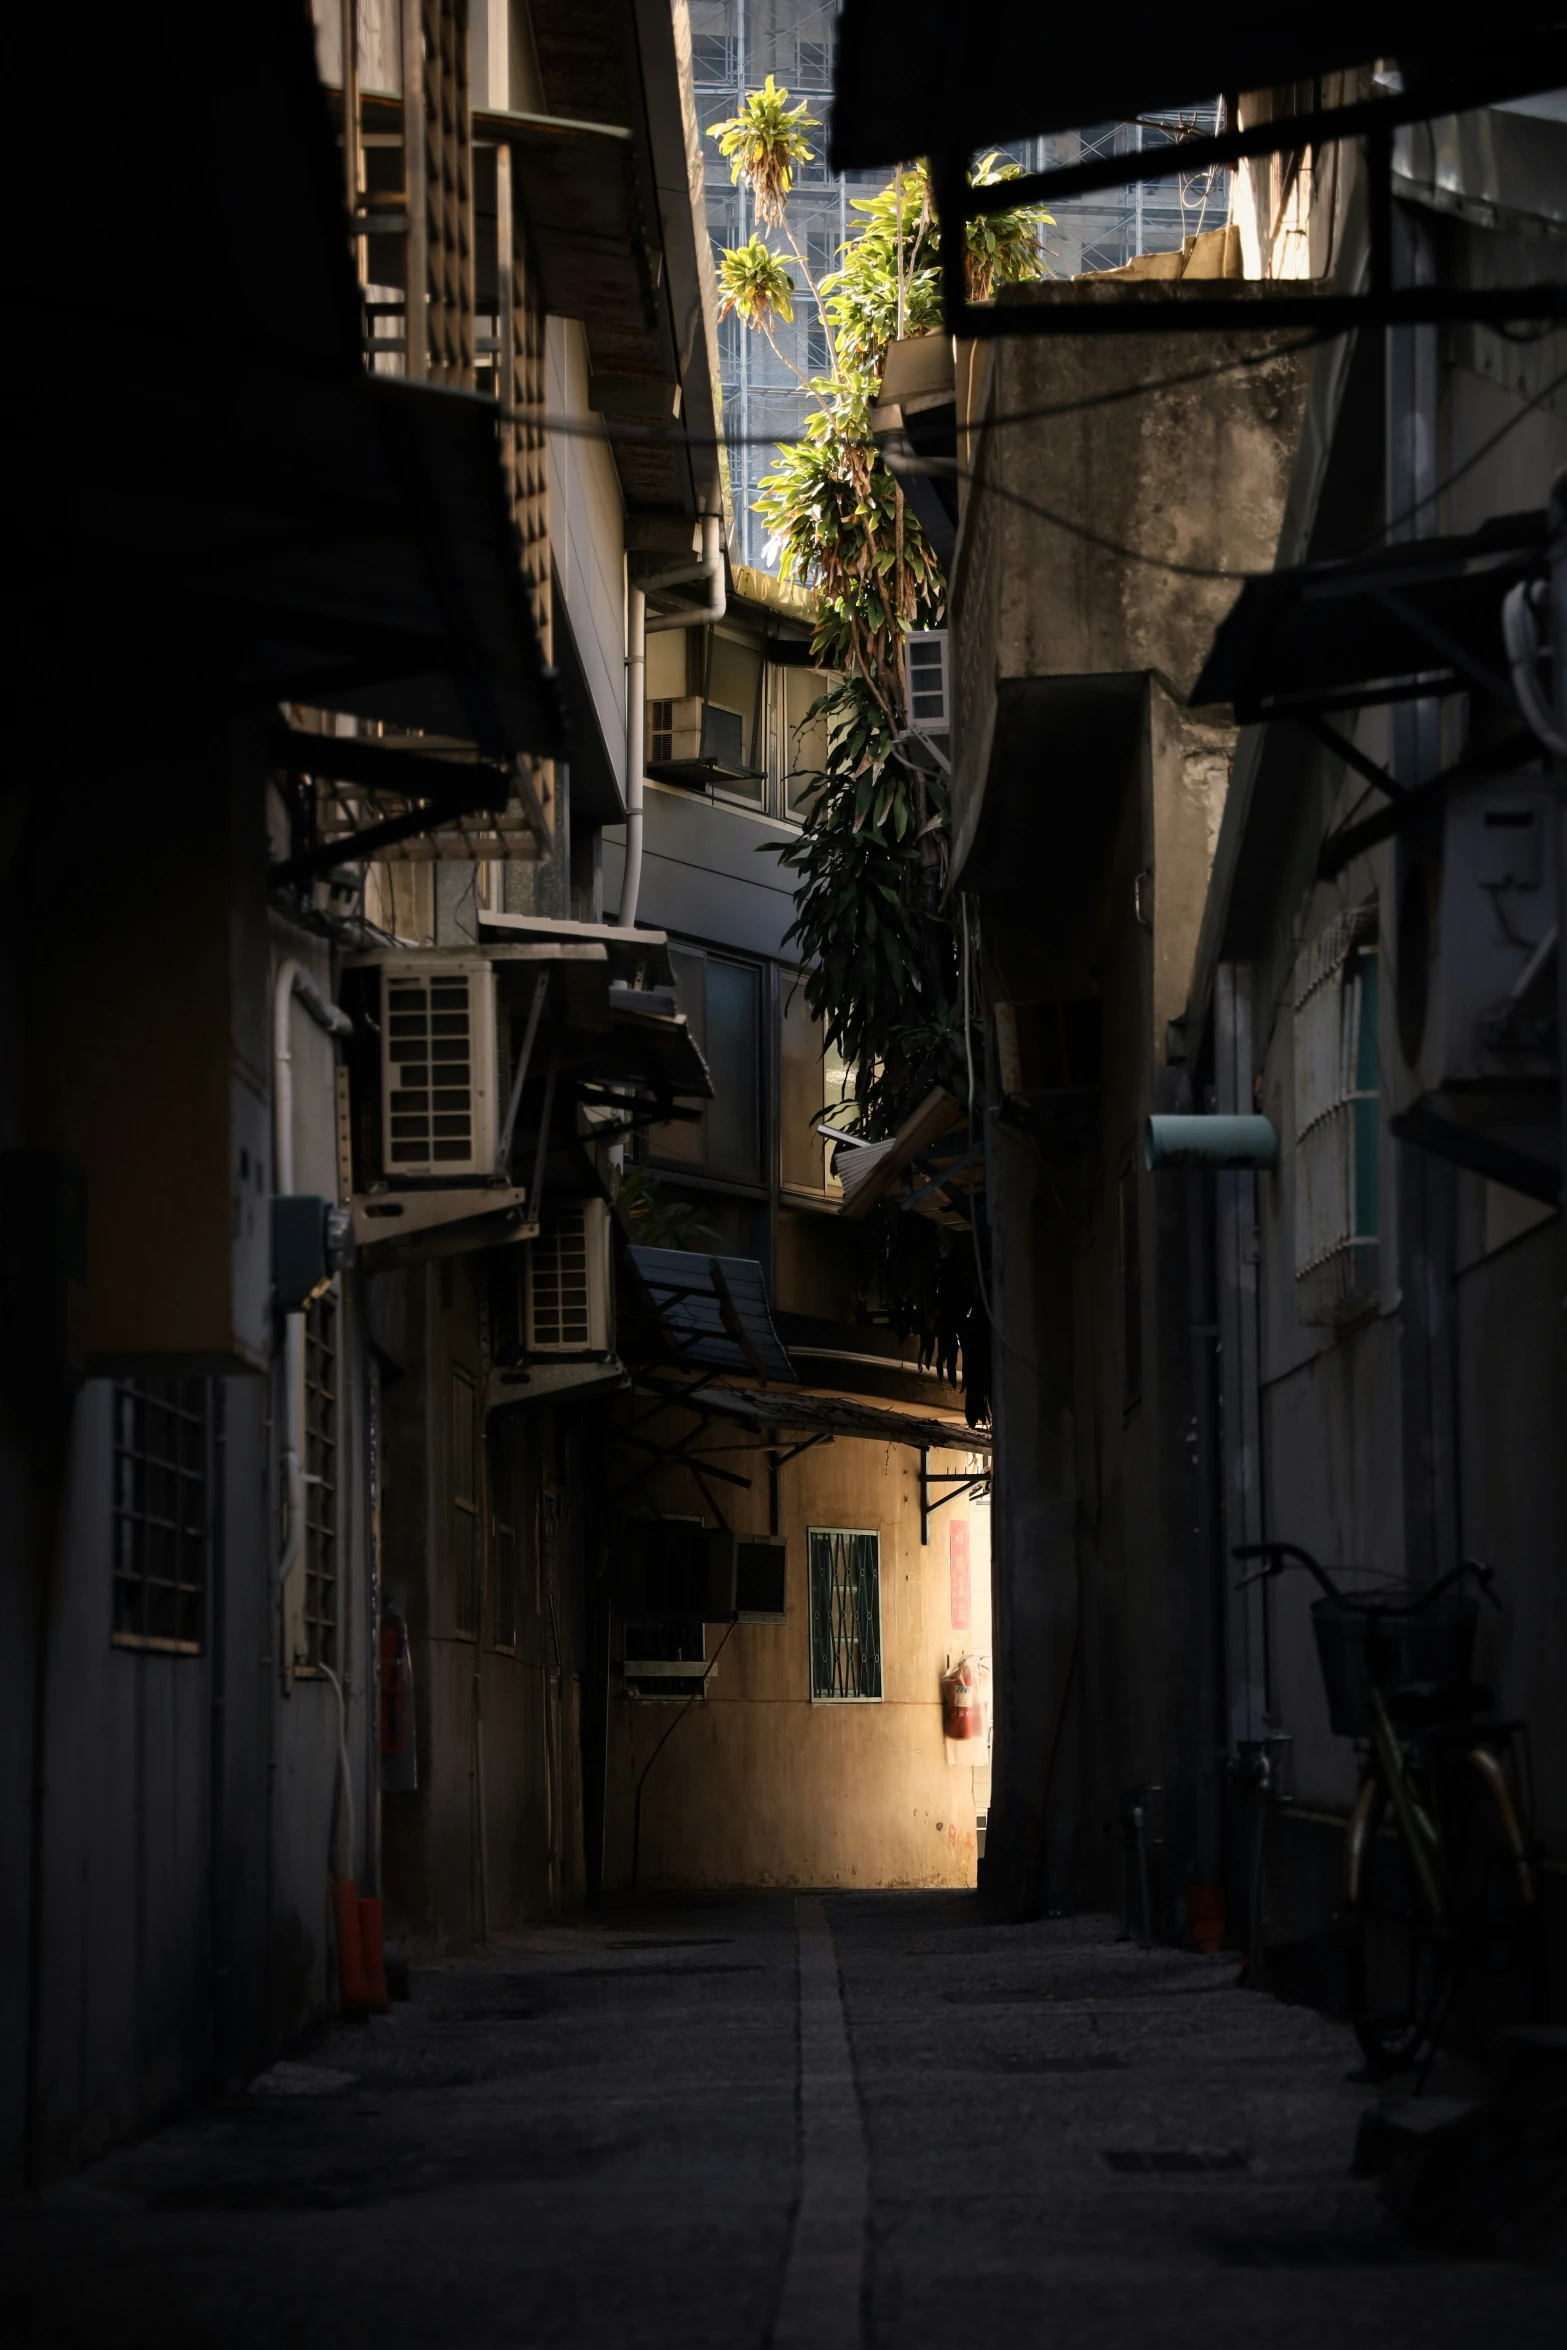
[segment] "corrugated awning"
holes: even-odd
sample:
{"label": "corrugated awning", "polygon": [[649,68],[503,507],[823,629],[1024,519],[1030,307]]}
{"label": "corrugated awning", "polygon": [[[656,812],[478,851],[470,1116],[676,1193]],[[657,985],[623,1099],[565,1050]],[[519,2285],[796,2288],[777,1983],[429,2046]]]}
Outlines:
{"label": "corrugated awning", "polygon": [[843,1189],[842,1215],[851,1220],[862,1218],[879,1199],[896,1198],[898,1205],[955,1229],[967,1229],[970,1222],[968,1195],[984,1188],[982,1146],[968,1137],[966,1114],[953,1095],[940,1086],[931,1091],[890,1140],[872,1144],[839,1147],[835,1164]]}
{"label": "corrugated awning", "polygon": [[684,1390],[662,1381],[642,1379],[638,1384],[698,1412],[716,1414],[759,1429],[794,1435],[840,1435],[906,1445],[923,1450],[948,1450],[990,1453],[994,1446],[990,1428],[972,1428],[959,1421],[903,1412],[850,1397],[791,1394],[785,1398],[709,1382]]}
{"label": "corrugated awning", "polygon": [[1222,625],[1190,697],[1192,704],[1230,703],[1243,724],[1294,714],[1312,715],[1403,698],[1410,692],[1437,694],[1479,686],[1511,704],[1501,617],[1504,596],[1544,561],[1549,523],[1544,511],[1494,519],[1473,535],[1405,542],[1363,557],[1308,565],[1250,578]]}
{"label": "corrugated awning", "polygon": [[636,1277],[670,1352],[683,1364],[749,1373],[763,1380],[795,1381],[796,1372],[773,1326],[762,1268],[753,1260],[702,1255],[697,1252],[634,1246],[628,1252]]}

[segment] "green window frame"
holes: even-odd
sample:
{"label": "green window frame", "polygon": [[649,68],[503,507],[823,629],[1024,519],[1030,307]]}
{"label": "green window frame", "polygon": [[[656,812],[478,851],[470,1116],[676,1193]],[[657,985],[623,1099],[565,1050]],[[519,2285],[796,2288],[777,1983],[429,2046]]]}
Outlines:
{"label": "green window frame", "polygon": [[810,1528],[808,1532],[810,1614],[811,1698],[820,1703],[880,1702],[883,1696],[880,1610],[879,1533],[868,1530]]}

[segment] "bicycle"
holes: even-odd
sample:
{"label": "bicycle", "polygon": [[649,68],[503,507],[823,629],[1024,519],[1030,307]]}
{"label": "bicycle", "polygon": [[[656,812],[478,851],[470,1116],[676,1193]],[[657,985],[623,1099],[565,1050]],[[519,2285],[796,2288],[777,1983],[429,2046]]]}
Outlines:
{"label": "bicycle", "polygon": [[1364,1745],[1357,1796],[1346,1831],[1345,1906],[1353,2028],[1371,2069],[1396,2070],[1430,2056],[1443,2034],[1470,2054],[1488,2058],[1501,2025],[1534,2019],[1541,1981],[1540,1904],[1526,1823],[1533,1808],[1526,1725],[1484,1718],[1492,1696],[1471,1678],[1480,1603],[1463,1589],[1468,1582],[1500,1613],[1492,1568],[1470,1559],[1413,1600],[1354,1595],[1341,1589],[1310,1553],[1288,1542],[1237,1545],[1235,1559],[1266,1561],[1239,1589],[1302,1566],[1322,1588],[1311,1615],[1333,1732]]}

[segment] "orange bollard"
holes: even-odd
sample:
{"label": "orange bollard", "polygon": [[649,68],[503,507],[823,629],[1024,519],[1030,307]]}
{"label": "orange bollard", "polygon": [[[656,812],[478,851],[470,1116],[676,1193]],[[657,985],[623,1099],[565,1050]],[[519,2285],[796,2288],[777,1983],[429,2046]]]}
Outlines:
{"label": "orange bollard", "polygon": [[1208,1954],[1216,1954],[1224,1948],[1226,1925],[1225,1896],[1223,1886],[1209,1884],[1193,1883],[1188,1885],[1186,1894],[1188,1918],[1192,1938],[1198,1950]]}
{"label": "orange bollard", "polygon": [[382,1903],[379,1897],[361,1897],[357,1903],[367,2002],[370,2012],[385,2013],[390,2009],[384,1959]]}
{"label": "orange bollard", "polygon": [[333,1878],[331,1888],[337,1938],[342,2005],[345,2014],[364,2014],[371,2004],[361,1927],[360,1906],[356,1885],[352,1879]]}

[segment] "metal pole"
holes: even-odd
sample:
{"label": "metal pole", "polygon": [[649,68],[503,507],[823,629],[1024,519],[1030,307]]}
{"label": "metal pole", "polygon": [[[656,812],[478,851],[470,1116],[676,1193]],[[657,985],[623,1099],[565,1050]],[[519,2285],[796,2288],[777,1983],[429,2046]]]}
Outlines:
{"label": "metal pole", "polygon": [[404,333],[406,378],[411,381],[424,381],[428,373],[427,256],[427,207],[422,0],[401,0],[402,124],[406,212]]}

